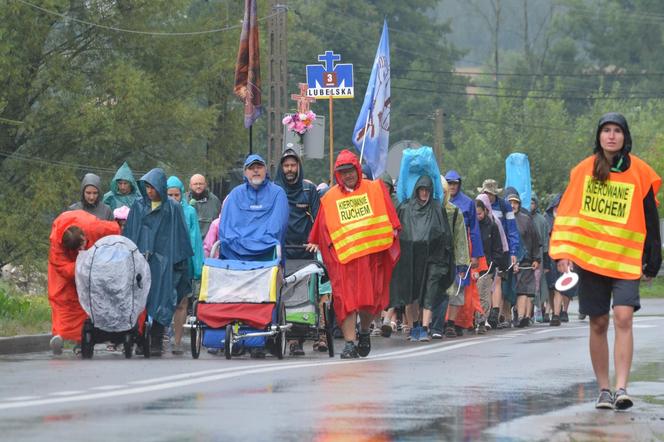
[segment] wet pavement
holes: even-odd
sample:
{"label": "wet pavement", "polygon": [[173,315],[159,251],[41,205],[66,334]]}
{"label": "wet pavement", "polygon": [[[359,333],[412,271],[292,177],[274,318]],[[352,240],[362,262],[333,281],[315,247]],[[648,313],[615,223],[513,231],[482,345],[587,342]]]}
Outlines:
{"label": "wet pavement", "polygon": [[308,354],[301,358],[254,360],[245,357],[229,360],[205,353],[199,358],[166,356],[160,360],[124,359],[122,355],[99,349],[91,361],[76,360],[69,352],[55,358],[45,353],[0,357],[0,432],[3,440],[92,440],[201,441],[256,440],[453,440],[524,441],[543,440],[570,441],[603,440],[607,441],[664,440],[664,357],[660,331],[664,324],[664,302],[647,301],[635,322],[635,357],[628,391],[635,398],[635,407],[627,412],[595,411],[596,386],[587,352],[587,321],[573,320],[559,328],[544,325],[427,343],[409,343],[400,334],[391,338],[372,338],[372,354],[366,359],[348,362],[310,351],[311,343],[304,344]]}

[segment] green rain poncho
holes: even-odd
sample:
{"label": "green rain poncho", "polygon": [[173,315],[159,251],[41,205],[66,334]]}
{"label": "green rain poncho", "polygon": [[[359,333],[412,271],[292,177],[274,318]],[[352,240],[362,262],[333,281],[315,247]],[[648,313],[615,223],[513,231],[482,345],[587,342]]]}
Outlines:
{"label": "green rain poncho", "polygon": [[189,233],[189,237],[194,254],[189,261],[189,265],[190,275],[196,280],[200,280],[201,276],[204,256],[203,247],[197,214],[195,209],[187,203],[184,197],[185,195],[184,185],[179,178],[175,176],[170,176],[167,181],[167,188],[179,188],[181,197],[180,204],[183,208],[183,212]]}
{"label": "green rain poncho", "polygon": [[[103,203],[109,206],[112,210],[124,206],[131,208],[135,200],[141,196],[137,183],[127,162],[124,162],[120,168],[117,171],[110,184],[111,190],[103,195]],[[124,180],[129,182],[131,186],[131,190],[127,195],[119,194],[117,180]]]}
{"label": "green rain poncho", "polygon": [[[440,201],[433,199],[433,184],[430,176],[421,176],[417,181],[412,196],[400,204],[397,211],[402,227],[400,235],[401,257],[394,271],[390,290],[391,306],[395,307],[409,304],[418,300],[421,307],[431,309],[442,302],[447,288],[451,283],[454,276],[452,240],[447,215]],[[417,190],[422,187],[430,188],[431,193],[427,203],[421,203],[417,197]]]}

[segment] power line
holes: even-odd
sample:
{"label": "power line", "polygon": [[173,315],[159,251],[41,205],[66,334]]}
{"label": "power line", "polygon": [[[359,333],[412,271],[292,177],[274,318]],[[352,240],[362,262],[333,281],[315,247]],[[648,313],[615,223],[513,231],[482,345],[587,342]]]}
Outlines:
{"label": "power line", "polygon": [[[228,31],[242,27],[242,23],[221,28],[201,31],[183,32],[163,32],[145,31],[121,28],[99,24],[79,19],[51,10],[39,6],[24,0],[13,0],[48,14],[60,17],[66,20],[75,22],[98,28],[117,32],[121,32],[134,34],[158,36],[193,36],[210,34]],[[264,17],[258,18],[257,21],[263,21],[282,13],[282,11],[277,11]]]}

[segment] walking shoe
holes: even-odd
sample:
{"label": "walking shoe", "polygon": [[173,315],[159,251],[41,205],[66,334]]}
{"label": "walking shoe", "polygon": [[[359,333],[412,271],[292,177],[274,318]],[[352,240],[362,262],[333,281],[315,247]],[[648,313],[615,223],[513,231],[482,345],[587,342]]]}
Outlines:
{"label": "walking shoe", "polygon": [[456,330],[455,330],[454,326],[447,326],[445,330],[445,337],[448,338],[456,338],[457,336]]}
{"label": "walking shoe", "polygon": [[523,328],[529,326],[529,318],[527,317],[523,317],[518,320],[518,324],[517,327],[519,328]]}
{"label": "walking shoe", "polygon": [[454,328],[457,336],[459,337],[463,336],[463,328],[459,326],[455,326]]}
{"label": "walking shoe", "polygon": [[633,401],[627,393],[625,388],[620,388],[616,390],[614,395],[613,408],[619,411],[627,410],[633,406]]}
{"label": "walking shoe", "polygon": [[394,322],[390,322],[392,323],[384,323],[381,327],[381,335],[384,337],[389,338],[394,331],[395,333],[397,324]]}
{"label": "walking shoe", "polygon": [[419,337],[419,342],[428,342],[432,339],[429,336],[428,329],[426,329],[423,327],[422,326],[421,331]]}
{"label": "walking shoe", "polygon": [[498,322],[498,310],[496,309],[492,309],[487,320],[487,321],[491,328],[497,328]]}
{"label": "walking shoe", "polygon": [[340,356],[341,359],[354,359],[359,358],[359,355],[356,347],[354,343],[355,342],[347,341],[345,344],[344,348],[341,353]]}
{"label": "walking shoe", "polygon": [[443,336],[441,332],[435,331],[436,332],[432,332],[431,337],[433,339],[439,340],[442,339]]}
{"label": "walking shoe", "polygon": [[357,348],[357,352],[361,357],[365,357],[369,354],[371,349],[370,334],[368,331],[364,332],[360,331],[359,335]]}
{"label": "walking shoe", "polygon": [[567,312],[565,311],[561,311],[560,316],[560,321],[563,322],[569,322],[569,317]]}
{"label": "walking shoe", "polygon": [[[207,353],[213,355],[218,355],[220,353],[220,349],[218,348],[207,348]],[[137,354],[138,356],[138,353]]]}
{"label": "walking shoe", "polygon": [[177,344],[174,344],[172,348],[172,354],[175,355],[179,356],[184,354],[184,345],[181,343]]}
{"label": "walking shoe", "polygon": [[561,325],[561,321],[560,316],[556,315],[552,315],[549,325],[552,326],[559,326]]}
{"label": "walking shoe", "polygon": [[499,324],[497,326],[498,329],[507,329],[512,328],[512,323],[508,321],[502,321],[504,322],[499,322]]}
{"label": "walking shoe", "polygon": [[610,390],[606,389],[602,389],[600,392],[595,405],[595,408],[600,409],[614,409],[614,400]]}
{"label": "walking shoe", "polygon": [[581,320],[585,320],[587,315],[579,313],[578,315],[578,319]]}
{"label": "walking shoe", "polygon": [[543,321],[544,323],[548,323],[550,322],[550,318],[549,313],[544,313],[543,316]]}
{"label": "walking shoe", "polygon": [[301,356],[305,355],[305,353],[299,341],[291,341],[289,345],[289,355],[294,356]]}
{"label": "walking shoe", "polygon": [[422,327],[414,327],[410,329],[410,333],[407,339],[410,341],[415,342],[419,340],[420,328]]}
{"label": "walking shoe", "polygon": [[72,350],[74,355],[77,356],[81,355],[82,352],[81,345],[78,345],[78,344],[74,346]]}
{"label": "walking shoe", "polygon": [[62,354],[63,342],[63,338],[59,335],[54,335],[51,339],[49,343],[49,345],[54,355],[58,355]]}
{"label": "walking shoe", "polygon": [[485,324],[482,322],[481,322],[478,327],[477,330],[477,334],[484,335],[482,334],[486,334],[487,330]]}

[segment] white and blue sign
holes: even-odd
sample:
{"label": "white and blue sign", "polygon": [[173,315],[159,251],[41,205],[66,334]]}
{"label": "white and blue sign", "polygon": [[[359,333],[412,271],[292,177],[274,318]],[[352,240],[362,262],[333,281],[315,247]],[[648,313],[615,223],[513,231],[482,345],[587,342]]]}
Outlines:
{"label": "white and blue sign", "polygon": [[341,56],[330,51],[327,51],[323,54],[318,55],[318,61],[322,62],[325,64],[310,65],[306,65],[307,95],[316,99],[337,98],[354,98],[353,65],[350,63],[334,63],[341,60]]}

